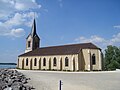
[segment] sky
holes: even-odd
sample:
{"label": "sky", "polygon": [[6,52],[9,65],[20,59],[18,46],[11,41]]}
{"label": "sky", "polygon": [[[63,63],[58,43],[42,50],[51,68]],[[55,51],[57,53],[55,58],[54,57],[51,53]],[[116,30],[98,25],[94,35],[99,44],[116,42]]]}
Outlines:
{"label": "sky", "polygon": [[105,52],[104,51],[108,45],[114,45],[119,47],[120,45],[120,0],[0,0],[0,62],[17,62],[17,58],[20,54],[24,53],[26,46],[26,38],[31,31],[31,27],[33,22],[34,16],[36,20],[37,32],[41,40],[40,43],[40,47],[45,47],[52,46],[69,44],[84,43],[91,42],[101,48],[103,52]]}

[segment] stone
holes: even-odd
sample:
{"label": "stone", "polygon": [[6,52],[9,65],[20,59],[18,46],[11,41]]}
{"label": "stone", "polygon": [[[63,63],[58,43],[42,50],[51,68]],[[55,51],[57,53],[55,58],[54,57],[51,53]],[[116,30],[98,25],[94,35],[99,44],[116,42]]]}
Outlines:
{"label": "stone", "polygon": [[28,85],[24,85],[29,82],[27,81],[31,79],[30,78],[26,78],[25,75],[24,75],[16,70],[4,69],[0,69],[0,90],[30,90],[34,87],[32,87]]}

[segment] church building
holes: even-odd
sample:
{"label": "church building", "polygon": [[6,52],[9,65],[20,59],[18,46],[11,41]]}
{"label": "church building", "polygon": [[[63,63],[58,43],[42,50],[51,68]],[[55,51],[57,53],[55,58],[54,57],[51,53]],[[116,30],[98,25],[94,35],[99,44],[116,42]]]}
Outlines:
{"label": "church building", "polygon": [[26,48],[25,53],[22,54],[18,56],[18,62],[17,67],[20,69],[37,70],[48,70],[65,71],[82,71],[86,70],[89,71],[98,70],[102,70],[102,54],[101,49],[92,43],[87,43],[75,44],[65,45],[57,46],[43,47],[39,47],[40,39],[38,35],[37,36],[36,28],[36,24],[35,19],[34,19],[31,32],[26,39]]}

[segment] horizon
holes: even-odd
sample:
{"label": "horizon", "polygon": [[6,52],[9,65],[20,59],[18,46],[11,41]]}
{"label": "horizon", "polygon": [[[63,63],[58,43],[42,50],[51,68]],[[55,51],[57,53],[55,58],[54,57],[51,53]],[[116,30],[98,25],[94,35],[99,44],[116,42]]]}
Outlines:
{"label": "horizon", "polygon": [[104,51],[108,45],[120,46],[120,14],[119,10],[120,10],[119,0],[100,0],[102,1],[94,0],[50,0],[52,1],[46,0],[1,0],[0,3],[0,37],[1,45],[0,52],[0,63],[10,63],[12,62],[17,63],[17,59],[18,55],[23,54],[25,50],[26,46],[26,38],[29,34],[31,31],[32,26],[34,17],[35,17],[36,23],[36,28],[37,33],[40,38],[40,47],[43,47],[74,44],[85,43],[91,42]]}

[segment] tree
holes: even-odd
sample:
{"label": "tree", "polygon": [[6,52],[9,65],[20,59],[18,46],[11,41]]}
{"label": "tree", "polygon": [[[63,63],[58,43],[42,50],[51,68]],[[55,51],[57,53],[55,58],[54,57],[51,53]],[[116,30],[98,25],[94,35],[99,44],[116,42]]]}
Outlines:
{"label": "tree", "polygon": [[110,45],[109,47],[108,45],[106,50],[105,48],[105,70],[114,70],[118,68],[120,68],[120,48],[119,48],[115,46]]}

